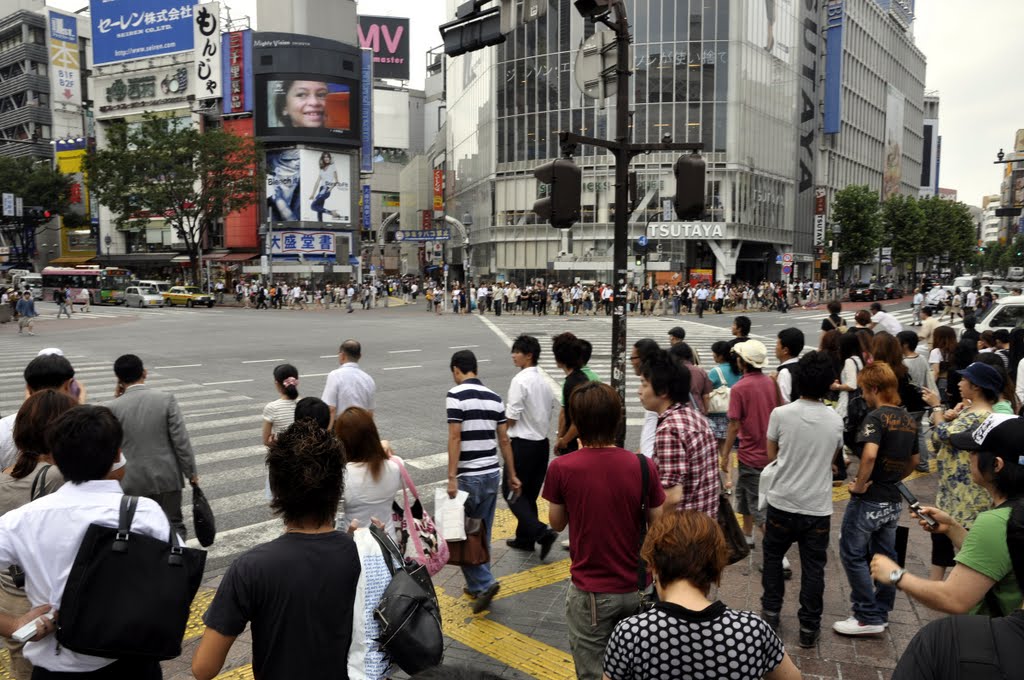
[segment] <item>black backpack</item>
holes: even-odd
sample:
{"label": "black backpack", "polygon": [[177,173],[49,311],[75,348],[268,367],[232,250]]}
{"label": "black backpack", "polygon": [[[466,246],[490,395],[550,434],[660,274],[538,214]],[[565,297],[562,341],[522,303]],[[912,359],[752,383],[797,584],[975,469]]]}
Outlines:
{"label": "black backpack", "polygon": [[[444,643],[439,608],[430,576],[425,566],[404,558],[392,538],[375,524],[369,530],[383,552],[392,578],[373,614],[380,626],[379,646],[405,673],[412,675],[441,664],[444,656]],[[403,566],[395,567],[396,562]]]}

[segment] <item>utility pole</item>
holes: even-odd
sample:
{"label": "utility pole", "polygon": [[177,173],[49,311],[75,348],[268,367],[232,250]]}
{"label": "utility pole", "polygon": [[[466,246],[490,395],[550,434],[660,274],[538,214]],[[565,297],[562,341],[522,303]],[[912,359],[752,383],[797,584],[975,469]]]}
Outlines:
{"label": "utility pole", "polygon": [[629,230],[629,169],[632,156],[629,149],[631,138],[629,122],[630,66],[630,45],[631,39],[625,5],[620,1],[614,4],[615,23],[611,26],[616,33],[617,59],[616,78],[617,82],[616,101],[616,148],[615,188],[616,206],[613,255],[614,299],[612,327],[612,341],[611,384],[620,397],[621,413],[617,442],[619,446],[624,446],[626,425],[626,376],[627,354],[626,279],[627,273],[627,253]]}

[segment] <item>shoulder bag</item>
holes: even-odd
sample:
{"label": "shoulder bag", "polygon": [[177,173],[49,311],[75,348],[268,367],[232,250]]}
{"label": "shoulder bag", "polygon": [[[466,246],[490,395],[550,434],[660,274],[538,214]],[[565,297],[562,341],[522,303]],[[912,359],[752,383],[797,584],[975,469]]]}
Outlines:
{"label": "shoulder bag", "polygon": [[438,666],[443,662],[444,642],[439,609],[432,583],[425,567],[402,557],[397,545],[386,532],[374,525],[370,527],[371,534],[380,546],[392,578],[373,614],[380,627],[379,645],[406,674],[414,675],[426,669]]}
{"label": "shoulder bag", "polygon": [[[431,576],[435,575],[449,562],[449,549],[447,541],[442,539],[431,516],[423,508],[415,486],[403,463],[398,458],[393,458],[399,467],[403,481],[403,506],[399,507],[397,503],[392,504],[394,524],[401,528],[401,546],[403,554],[407,557],[426,567]],[[410,506],[409,497],[410,493],[415,501]]]}
{"label": "shoulder bag", "polygon": [[489,548],[485,542],[486,525],[484,519],[466,516],[465,521],[465,529],[466,539],[457,541],[447,541],[449,555],[447,563],[454,566],[476,566],[490,562]]}
{"label": "shoulder bag", "polygon": [[212,509],[205,495],[199,486],[193,482],[192,486],[193,508],[193,520],[196,537],[202,547],[208,547],[214,543],[216,535],[216,526]]}
{"label": "shoulder bag", "polygon": [[72,567],[62,596],[56,634],[59,644],[76,652],[99,657],[168,660],[179,656],[192,601],[200,585],[206,560],[205,551],[184,547],[172,528],[168,541],[131,531],[131,524],[139,501],[138,497],[124,495],[121,500],[118,528],[89,524]]}
{"label": "shoulder bag", "polygon": [[718,523],[723,532],[729,553],[728,564],[734,564],[746,558],[750,553],[750,547],[736,517],[728,497],[725,493],[720,493],[720,500],[717,518]]}
{"label": "shoulder bag", "polygon": [[639,525],[639,540],[637,578],[637,586],[640,597],[640,611],[646,611],[652,608],[657,598],[653,588],[648,588],[647,581],[648,566],[641,555],[648,528],[648,504],[650,481],[650,473],[646,457],[642,454],[636,454],[641,468],[641,499]]}
{"label": "shoulder bag", "polygon": [[714,369],[718,374],[720,385],[711,391],[708,396],[708,405],[707,409],[708,413],[727,413],[729,407],[731,390],[720,366],[716,366]]}

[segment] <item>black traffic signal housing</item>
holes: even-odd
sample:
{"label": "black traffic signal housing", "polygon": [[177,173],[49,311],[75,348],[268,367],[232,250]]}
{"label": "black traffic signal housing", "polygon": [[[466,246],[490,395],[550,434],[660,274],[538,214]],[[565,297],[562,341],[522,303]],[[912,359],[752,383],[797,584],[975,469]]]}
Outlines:
{"label": "black traffic signal housing", "polygon": [[553,226],[560,229],[568,229],[581,219],[582,184],[582,171],[571,159],[563,158],[554,160],[535,169],[534,174],[539,183],[549,185],[548,195],[536,201],[533,207],[534,212]]}
{"label": "black traffic signal housing", "polygon": [[688,154],[679,157],[673,167],[673,171],[676,181],[676,192],[673,200],[673,204],[677,217],[681,220],[698,220],[703,216],[705,208],[705,177],[706,167],[703,158],[697,154]]}
{"label": "black traffic signal housing", "polygon": [[28,217],[40,221],[49,221],[53,216],[51,211],[39,206],[28,206],[24,208],[24,214]]}
{"label": "black traffic signal housing", "polygon": [[635,258],[635,263],[637,268],[640,269],[645,267],[648,250],[647,244],[641,245],[638,241],[634,241],[634,246],[633,250]]}

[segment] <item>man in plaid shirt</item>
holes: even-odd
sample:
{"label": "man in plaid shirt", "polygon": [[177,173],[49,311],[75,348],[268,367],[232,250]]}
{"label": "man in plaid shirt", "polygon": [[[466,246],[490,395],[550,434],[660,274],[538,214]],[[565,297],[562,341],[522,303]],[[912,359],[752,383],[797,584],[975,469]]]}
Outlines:
{"label": "man in plaid shirt", "polygon": [[718,474],[716,441],[709,420],[690,403],[690,371],[675,361],[662,349],[647,358],[641,368],[641,383],[639,395],[644,408],[658,413],[653,459],[659,471],[660,482],[666,494],[666,507],[674,507],[677,511],[695,510],[717,518],[720,479]]}

